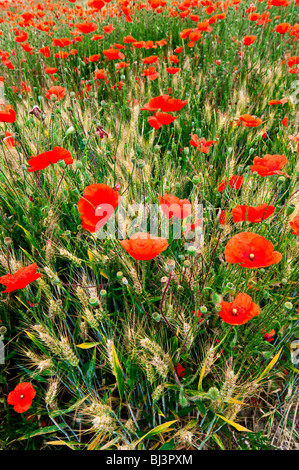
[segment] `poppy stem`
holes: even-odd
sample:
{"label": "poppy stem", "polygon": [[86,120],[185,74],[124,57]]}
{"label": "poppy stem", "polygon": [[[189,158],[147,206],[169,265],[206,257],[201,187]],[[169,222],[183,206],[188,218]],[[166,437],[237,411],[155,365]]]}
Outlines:
{"label": "poppy stem", "polygon": [[167,284],[163,292],[160,307],[160,311],[161,315],[166,323],[167,325],[175,336],[177,336],[177,335],[172,328],[168,321],[163,312],[163,306],[165,298],[166,293],[169,287],[172,276],[172,272],[170,272],[170,273]]}
{"label": "poppy stem", "polygon": [[10,264],[10,259],[9,246],[7,246],[7,262],[9,273],[12,274],[12,272]]}

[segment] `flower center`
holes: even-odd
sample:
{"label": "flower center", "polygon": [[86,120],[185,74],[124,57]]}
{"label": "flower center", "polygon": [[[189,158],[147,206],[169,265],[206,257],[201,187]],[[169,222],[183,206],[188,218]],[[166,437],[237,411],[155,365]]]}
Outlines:
{"label": "flower center", "polygon": [[20,394],[20,398],[23,399],[24,397],[23,393],[21,396]]}
{"label": "flower center", "polygon": [[252,252],[249,256],[250,260],[253,260],[255,256]]}
{"label": "flower center", "polygon": [[236,316],[238,312],[239,311],[235,308],[232,309],[232,313],[235,317]]}

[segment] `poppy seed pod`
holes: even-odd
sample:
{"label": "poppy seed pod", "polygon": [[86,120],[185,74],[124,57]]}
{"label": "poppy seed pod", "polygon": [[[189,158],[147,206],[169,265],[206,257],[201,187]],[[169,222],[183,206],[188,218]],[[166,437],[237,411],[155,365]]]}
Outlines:
{"label": "poppy seed pod", "polygon": [[123,278],[123,273],[124,272],[120,271],[119,272],[118,271],[116,275],[117,279],[119,279],[119,280]]}
{"label": "poppy seed pod", "polygon": [[90,298],[89,301],[90,305],[96,307],[98,304],[98,299],[94,297],[92,298]]}
{"label": "poppy seed pod", "polygon": [[290,302],[286,302],[284,305],[285,309],[288,310],[292,310],[293,308],[293,304]]}
{"label": "poppy seed pod", "polygon": [[108,292],[104,289],[103,288],[100,292],[101,297],[106,297],[107,293]]}
{"label": "poppy seed pod", "polygon": [[209,397],[213,400],[217,400],[220,396],[220,394],[219,390],[215,387],[211,387],[208,391],[208,393]]}

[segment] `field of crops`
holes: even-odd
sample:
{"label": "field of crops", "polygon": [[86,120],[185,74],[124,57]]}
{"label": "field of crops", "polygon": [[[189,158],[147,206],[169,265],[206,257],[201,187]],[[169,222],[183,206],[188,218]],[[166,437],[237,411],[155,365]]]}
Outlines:
{"label": "field of crops", "polygon": [[298,293],[299,255],[299,22],[299,1],[289,0],[145,0],[31,1],[1,0],[0,5],[0,374],[0,448],[6,450],[136,450],[298,450],[299,424],[299,297]]}

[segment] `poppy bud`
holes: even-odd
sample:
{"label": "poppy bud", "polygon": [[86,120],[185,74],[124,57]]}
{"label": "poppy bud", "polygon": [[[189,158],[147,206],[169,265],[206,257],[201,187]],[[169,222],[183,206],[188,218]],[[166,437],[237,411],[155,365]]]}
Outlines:
{"label": "poppy bud", "polygon": [[214,293],[213,296],[213,302],[217,304],[219,304],[221,301],[221,296],[216,293]]}
{"label": "poppy bud", "polygon": [[76,168],[79,169],[83,167],[83,166],[82,162],[78,161],[80,162],[76,162]]}
{"label": "poppy bud", "polygon": [[64,160],[59,160],[58,163],[59,167],[64,168],[66,167],[66,162],[65,164]]}
{"label": "poppy bud", "polygon": [[287,214],[290,215],[294,212],[295,208],[296,207],[292,204],[291,204],[287,206]]}
{"label": "poppy bud", "polygon": [[65,136],[72,135],[70,134],[75,134],[75,130],[73,126],[70,126],[66,131]]}
{"label": "poppy bud", "polygon": [[185,260],[183,263],[183,264],[185,268],[189,268],[191,265],[190,261],[189,260]]}
{"label": "poppy bud", "polygon": [[189,148],[188,147],[184,147],[184,154],[187,155],[189,154]]}
{"label": "poppy bud", "polygon": [[75,93],[74,92],[70,92],[70,97],[73,98],[75,97]]}
{"label": "poppy bud", "polygon": [[57,96],[54,94],[53,93],[50,97],[50,99],[52,102],[56,102],[57,100]]}
{"label": "poppy bud", "polygon": [[181,285],[179,285],[177,289],[178,289],[179,292],[183,292],[184,291],[184,287]]}
{"label": "poppy bud", "polygon": [[202,313],[206,313],[207,311],[207,307],[203,305],[203,306],[200,307],[201,314]]}
{"label": "poppy bud", "polygon": [[152,316],[155,321],[159,322],[161,318],[160,314],[159,314],[156,312],[154,312]]}

